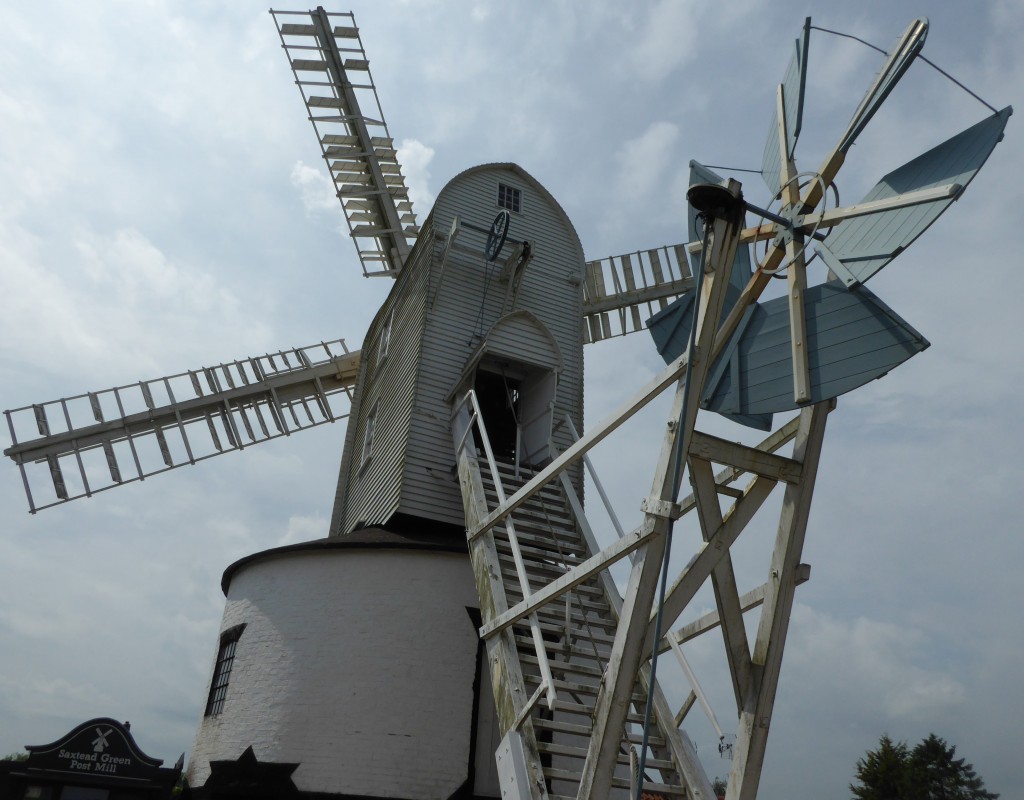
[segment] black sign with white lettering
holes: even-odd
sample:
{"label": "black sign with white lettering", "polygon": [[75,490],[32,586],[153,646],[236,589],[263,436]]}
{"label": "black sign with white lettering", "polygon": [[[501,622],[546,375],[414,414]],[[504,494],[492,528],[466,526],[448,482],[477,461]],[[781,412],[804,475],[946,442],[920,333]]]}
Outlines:
{"label": "black sign with white lettering", "polygon": [[99,718],[83,723],[54,743],[27,747],[29,756],[24,766],[29,770],[36,770],[128,780],[150,780],[158,777],[162,760],[151,758],[141,751],[128,730],[123,724],[109,718]]}

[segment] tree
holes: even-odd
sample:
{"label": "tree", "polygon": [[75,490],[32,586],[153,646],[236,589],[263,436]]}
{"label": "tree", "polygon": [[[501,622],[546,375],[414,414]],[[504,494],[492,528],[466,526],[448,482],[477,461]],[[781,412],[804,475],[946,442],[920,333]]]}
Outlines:
{"label": "tree", "polygon": [[930,734],[910,752],[905,742],[893,742],[888,735],[882,735],[878,750],[868,751],[865,757],[858,760],[856,768],[857,784],[851,784],[850,789],[855,800],[997,800],[999,795],[986,790],[982,779],[976,774],[973,765],[955,757],[956,749],[934,734]]}
{"label": "tree", "polygon": [[995,800],[1000,795],[986,791],[983,780],[976,774],[972,764],[966,763],[964,758],[955,759],[956,747],[932,733],[914,748],[910,755],[908,767],[913,789],[912,800]]}
{"label": "tree", "polygon": [[19,762],[26,761],[28,757],[28,753],[24,752],[15,752],[4,756],[0,757],[0,761],[17,761]]}
{"label": "tree", "polygon": [[902,742],[894,743],[888,735],[884,734],[881,738],[878,750],[868,751],[865,758],[858,760],[856,767],[856,777],[861,786],[850,784],[850,789],[857,800],[902,800],[908,796],[908,772],[909,754],[906,744]]}
{"label": "tree", "polygon": [[725,795],[727,790],[727,781],[717,776],[712,783],[712,787],[716,797],[721,797]]}

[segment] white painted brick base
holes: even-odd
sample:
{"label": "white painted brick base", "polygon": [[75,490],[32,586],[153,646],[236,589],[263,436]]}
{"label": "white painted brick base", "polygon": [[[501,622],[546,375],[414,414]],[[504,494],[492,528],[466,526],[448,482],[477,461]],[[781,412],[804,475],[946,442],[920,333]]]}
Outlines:
{"label": "white painted brick base", "polygon": [[469,755],[477,635],[466,608],[479,606],[467,556],[455,553],[405,549],[337,548],[270,554],[243,565],[232,575],[221,631],[245,622],[246,627],[239,641],[222,714],[201,719],[188,773],[191,786],[201,786],[208,778],[210,760],[235,760],[250,744],[260,761],[301,762],[292,779],[301,790],[389,797],[446,798],[466,780]]}

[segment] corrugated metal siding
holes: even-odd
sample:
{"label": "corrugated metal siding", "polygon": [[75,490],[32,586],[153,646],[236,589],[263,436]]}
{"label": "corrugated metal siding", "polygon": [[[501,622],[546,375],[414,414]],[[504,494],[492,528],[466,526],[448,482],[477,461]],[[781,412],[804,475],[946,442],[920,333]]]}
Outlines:
{"label": "corrugated metal siding", "polygon": [[[464,524],[462,497],[450,470],[455,463],[449,423],[451,410],[446,401],[476,348],[501,315],[507,287],[498,281],[501,259],[511,253],[515,241],[531,240],[534,257],[521,280],[516,308],[531,311],[551,333],[561,353],[563,362],[556,399],[555,422],[570,413],[575,425],[582,430],[582,396],[583,362],[580,326],[582,303],[583,253],[574,230],[544,190],[522,171],[507,165],[493,165],[464,172],[447,185],[438,197],[433,213],[434,230],[447,231],[455,214],[464,221],[487,228],[497,213],[498,182],[520,189],[522,213],[512,213],[508,242],[497,262],[488,265],[482,254],[486,235],[463,228],[458,240],[461,249],[452,250],[435,306],[427,311],[413,417],[407,448],[400,512],[459,525]],[[444,241],[435,243],[435,258],[429,295],[436,290]],[[525,361],[532,361],[530,333],[522,342],[508,344]],[[563,424],[552,437],[560,450],[572,444]],[[550,343],[535,341],[531,343],[550,350]]]}

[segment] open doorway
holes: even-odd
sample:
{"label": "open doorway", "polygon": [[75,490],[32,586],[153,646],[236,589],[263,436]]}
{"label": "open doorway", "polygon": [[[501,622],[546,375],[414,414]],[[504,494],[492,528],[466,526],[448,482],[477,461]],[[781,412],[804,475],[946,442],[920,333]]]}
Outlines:
{"label": "open doorway", "polygon": [[[552,459],[551,431],[557,378],[554,371],[533,365],[504,361],[500,363],[484,361],[476,371],[474,386],[489,440],[496,459],[518,466],[540,467]],[[477,448],[482,448],[478,430],[474,430]]]}
{"label": "open doorway", "polygon": [[[474,388],[481,411],[484,425],[495,459],[508,463],[516,463],[516,455],[519,449],[519,435],[520,401],[519,381],[515,377],[481,369],[476,374]],[[483,447],[478,428],[474,428],[475,443],[482,452]]]}

